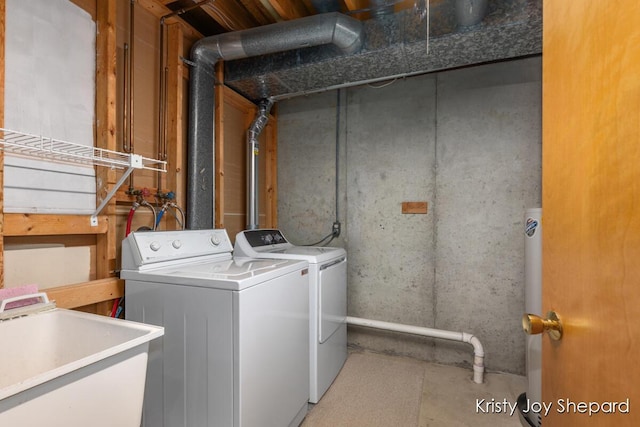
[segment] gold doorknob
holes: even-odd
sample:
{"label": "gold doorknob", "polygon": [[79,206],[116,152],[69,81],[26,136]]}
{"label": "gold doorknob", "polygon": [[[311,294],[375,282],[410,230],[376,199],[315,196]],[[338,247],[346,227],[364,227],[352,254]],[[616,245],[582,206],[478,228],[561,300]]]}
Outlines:
{"label": "gold doorknob", "polygon": [[539,316],[531,314],[524,314],[522,320],[522,325],[524,332],[531,335],[540,334],[544,332],[548,332],[550,337],[555,340],[561,340],[563,333],[562,325],[557,315],[554,311],[547,312],[547,318],[544,319]]}

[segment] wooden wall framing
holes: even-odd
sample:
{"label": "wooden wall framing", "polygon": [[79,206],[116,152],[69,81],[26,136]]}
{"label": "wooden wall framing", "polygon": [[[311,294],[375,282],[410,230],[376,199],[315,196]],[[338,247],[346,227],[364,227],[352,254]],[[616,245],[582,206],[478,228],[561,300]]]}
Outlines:
{"label": "wooden wall framing", "polygon": [[[114,217],[115,201],[109,203],[98,218],[98,226],[90,226],[89,216],[81,215],[25,214],[5,214],[2,208],[4,197],[0,197],[0,264],[2,268],[0,287],[4,287],[4,243],[6,238],[31,239],[37,236],[49,241],[57,239],[73,239],[79,235],[95,235],[95,248],[96,260],[94,268],[96,279],[86,283],[72,285],[63,292],[52,289],[46,291],[51,295],[62,296],[62,300],[57,303],[67,308],[91,305],[87,310],[107,315],[111,309],[111,300],[122,295],[119,284],[120,280],[115,277],[115,222]],[[102,0],[95,3],[95,9],[92,15],[96,20],[96,128],[95,146],[115,150],[115,118],[113,106],[115,105],[115,17],[116,9],[115,0]],[[0,102],[4,103],[5,47],[5,18],[6,4],[5,0],[0,0],[0,7],[2,23],[0,27],[0,93]],[[99,195],[106,194],[116,181],[116,172],[108,168],[96,168],[96,181],[103,184],[98,190]],[[88,288],[97,295],[104,295],[98,301],[95,296],[87,298],[83,296]],[[0,168],[0,184],[3,183],[4,168]],[[3,164],[3,153],[0,151],[0,164]],[[4,104],[0,114],[4,117]],[[83,290],[75,293],[75,287]],[[2,184],[0,191],[4,194]]]}
{"label": "wooden wall framing", "polygon": [[[107,315],[111,312],[113,301],[124,295],[124,282],[117,277],[119,248],[124,226],[123,220],[117,209],[133,200],[123,187],[98,216],[98,227],[90,227],[89,216],[78,215],[30,214],[5,214],[3,208],[3,180],[4,172],[3,151],[0,149],[0,268],[0,288],[4,286],[3,250],[6,238],[12,241],[41,242],[63,241],[71,245],[91,245],[95,253],[92,270],[95,276],[90,282],[73,284],[47,289],[50,298],[55,299],[59,307],[77,309]],[[244,226],[244,205],[230,203],[230,194],[245,194],[245,175],[241,172],[232,177],[224,173],[235,167],[244,168],[244,157],[230,156],[228,147],[233,146],[237,154],[246,148],[245,133],[257,110],[254,104],[220,84],[216,90],[216,227],[232,226],[228,231],[231,237]],[[166,101],[167,174],[164,178],[165,188],[176,189],[178,206],[185,206],[186,182],[186,150],[188,86],[189,70],[181,58],[187,57],[191,44],[202,36],[177,19],[172,17],[166,21],[166,68],[167,86]],[[118,151],[117,119],[117,17],[119,0],[69,0],[91,14],[96,23],[96,103],[95,146]],[[261,138],[261,214],[260,225],[268,227],[277,227],[277,132],[276,117],[274,113]],[[4,92],[5,0],[0,0],[0,126],[4,123]],[[98,198],[103,197],[117,182],[118,174],[109,168],[97,167]],[[139,5],[158,19],[171,11],[158,9],[158,4],[147,0],[138,0]],[[225,218],[242,217],[241,221],[229,222]],[[231,111],[237,119],[231,120],[228,115]],[[174,222],[168,228],[175,228],[179,225]],[[220,71],[219,82],[224,80]],[[152,102],[148,108],[155,108]]]}
{"label": "wooden wall framing", "polygon": [[[237,233],[247,227],[247,191],[246,187],[248,143],[246,139],[246,132],[255,118],[258,111],[257,106],[222,84],[223,80],[223,64],[219,62],[216,73],[217,79],[215,100],[216,104],[215,118],[216,122],[215,131],[216,144],[215,155],[216,162],[215,185],[215,228],[225,228],[233,242]],[[277,226],[277,127],[275,114],[271,113],[266,127],[259,139],[259,208],[259,224],[261,228],[273,228]]]}

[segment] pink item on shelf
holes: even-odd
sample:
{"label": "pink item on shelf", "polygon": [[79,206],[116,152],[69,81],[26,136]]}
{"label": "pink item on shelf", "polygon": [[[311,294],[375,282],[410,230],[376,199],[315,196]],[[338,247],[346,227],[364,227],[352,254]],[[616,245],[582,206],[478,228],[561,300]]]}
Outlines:
{"label": "pink item on shelf", "polygon": [[[0,289],[0,302],[4,299],[10,298],[18,296],[37,293],[38,291],[38,286],[34,284],[30,285],[25,285],[13,288],[4,288]],[[6,305],[5,309],[11,309],[25,306],[34,304],[39,302],[41,300],[38,298],[26,298],[26,299],[18,301],[13,302]]]}

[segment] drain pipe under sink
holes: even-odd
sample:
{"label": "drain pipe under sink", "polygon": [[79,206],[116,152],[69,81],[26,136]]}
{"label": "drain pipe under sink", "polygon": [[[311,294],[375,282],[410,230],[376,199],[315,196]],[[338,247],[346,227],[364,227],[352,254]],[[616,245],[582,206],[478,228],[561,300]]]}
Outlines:
{"label": "drain pipe under sink", "polygon": [[456,332],[415,326],[388,322],[352,317],[348,316],[346,319],[347,324],[351,325],[371,328],[389,331],[405,333],[427,337],[444,339],[453,341],[464,342],[472,345],[474,349],[473,377],[473,381],[478,384],[483,384],[484,364],[484,349],[479,339],[472,334],[461,332]]}

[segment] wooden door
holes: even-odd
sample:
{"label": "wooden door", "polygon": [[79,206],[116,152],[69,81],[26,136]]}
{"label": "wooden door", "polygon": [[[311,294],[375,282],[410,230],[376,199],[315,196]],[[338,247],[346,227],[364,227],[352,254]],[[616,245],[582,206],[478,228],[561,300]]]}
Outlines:
{"label": "wooden door", "polygon": [[544,0],[543,83],[543,310],[556,310],[564,326],[564,338],[557,343],[543,336],[543,401],[552,405],[548,415],[543,418],[543,426],[640,426],[640,2],[636,0]]}

